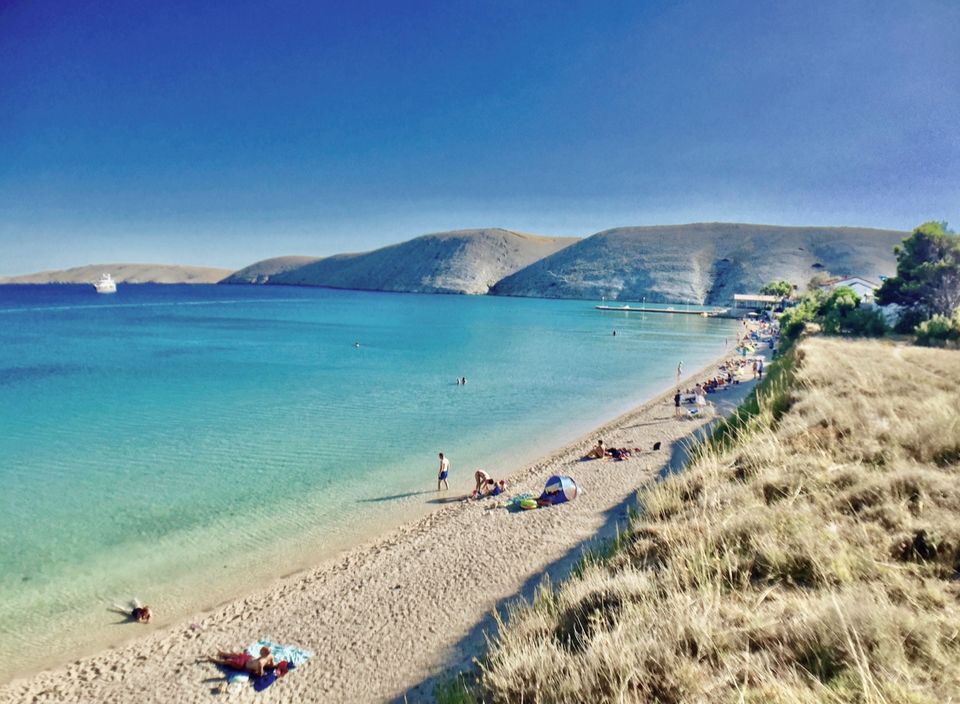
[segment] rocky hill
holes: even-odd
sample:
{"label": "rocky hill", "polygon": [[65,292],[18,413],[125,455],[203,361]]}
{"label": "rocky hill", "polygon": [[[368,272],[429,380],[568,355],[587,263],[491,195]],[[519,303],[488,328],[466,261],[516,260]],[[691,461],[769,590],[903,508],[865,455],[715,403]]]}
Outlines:
{"label": "rocky hill", "polygon": [[319,261],[321,257],[299,256],[281,256],[260,261],[239,270],[224,278],[220,283],[229,284],[263,284],[270,283],[272,278],[277,276]]}
{"label": "rocky hill", "polygon": [[701,223],[685,225],[619,228],[600,232],[500,280],[490,292],[499,295],[566,298],[638,300],[719,304],[729,303],[736,292],[754,292],[772,279],[785,279],[803,288],[813,275],[823,271],[838,275],[858,275],[873,279],[896,272],[893,249],[908,233],[899,231],[838,227],[795,227],[718,223]]}
{"label": "rocky hill", "polygon": [[342,254],[307,262],[299,266],[290,266],[293,258],[286,257],[256,263],[228,278],[224,283],[257,283],[324,286],[338,288],[408,292],[484,294],[501,279],[576,242],[577,238],[536,236],[502,229],[475,229],[425,235],[399,244],[360,254]]}
{"label": "rocky hill", "polygon": [[226,269],[178,265],[114,263],[82,266],[63,270],[47,271],[24,275],[0,278],[0,284],[23,284],[90,283],[98,279],[103,273],[109,273],[117,283],[206,284],[217,283],[232,272]]}

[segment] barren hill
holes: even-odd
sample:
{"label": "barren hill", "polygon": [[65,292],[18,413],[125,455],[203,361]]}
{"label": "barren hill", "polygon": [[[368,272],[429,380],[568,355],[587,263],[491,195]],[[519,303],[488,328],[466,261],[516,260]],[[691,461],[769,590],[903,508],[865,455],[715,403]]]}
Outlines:
{"label": "barren hill", "polygon": [[114,263],[90,265],[61,270],[47,271],[24,275],[0,278],[0,284],[43,284],[66,283],[90,283],[96,280],[104,273],[109,273],[117,283],[206,284],[217,283],[232,272],[226,269],[179,265]]}
{"label": "barren hill", "polygon": [[230,284],[267,284],[274,277],[318,261],[320,257],[300,256],[281,256],[260,261],[243,268],[226,277],[221,283]]}
{"label": "barren hill", "polygon": [[[485,294],[493,285],[504,277],[575,242],[576,238],[535,236],[497,228],[455,231],[425,235],[399,244],[360,254],[340,254],[282,270],[267,265],[274,259],[257,263],[238,273],[250,270],[272,270],[263,282],[271,284],[313,285],[338,288],[409,292]],[[227,283],[233,282],[236,276],[228,278]]]}
{"label": "barren hill", "polygon": [[600,232],[506,277],[494,286],[490,293],[501,295],[567,298],[598,298],[700,303],[728,303],[736,292],[754,292],[771,279],[786,279],[802,288],[816,272],[829,272],[836,275],[858,275],[873,279],[895,273],[894,247],[909,233],[897,231],[839,227],[796,227],[719,223],[698,223],[685,225],[619,228]]}

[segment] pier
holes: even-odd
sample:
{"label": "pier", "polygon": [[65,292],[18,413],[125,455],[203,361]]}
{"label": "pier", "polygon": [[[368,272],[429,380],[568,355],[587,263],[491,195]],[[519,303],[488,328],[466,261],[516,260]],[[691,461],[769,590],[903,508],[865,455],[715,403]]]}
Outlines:
{"label": "pier", "polygon": [[643,306],[638,307],[625,305],[621,306],[598,305],[594,308],[601,311],[620,312],[630,312],[647,313],[668,314],[691,315],[703,317],[707,317],[737,319],[744,316],[733,313],[730,308],[722,308],[710,311],[669,308],[654,308]]}

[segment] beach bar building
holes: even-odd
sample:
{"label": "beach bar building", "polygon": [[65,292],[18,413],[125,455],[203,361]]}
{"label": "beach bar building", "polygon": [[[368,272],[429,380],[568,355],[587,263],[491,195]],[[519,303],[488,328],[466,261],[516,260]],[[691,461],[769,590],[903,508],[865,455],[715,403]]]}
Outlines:
{"label": "beach bar building", "polygon": [[761,294],[734,294],[734,307],[746,309],[761,309],[774,308],[783,304],[786,298],[781,296]]}

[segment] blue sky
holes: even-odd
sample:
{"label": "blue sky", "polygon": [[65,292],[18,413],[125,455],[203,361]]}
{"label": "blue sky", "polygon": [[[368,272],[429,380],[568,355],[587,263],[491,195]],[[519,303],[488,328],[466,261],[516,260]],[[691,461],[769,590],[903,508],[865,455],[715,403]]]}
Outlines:
{"label": "blue sky", "polygon": [[386,2],[0,0],[0,275],[108,261],[174,262],[238,267],[267,256],[364,250],[436,230],[496,226],[548,234],[585,235],[614,226],[715,220],[908,228],[927,219],[957,220],[960,203],[960,2],[815,2]]}

